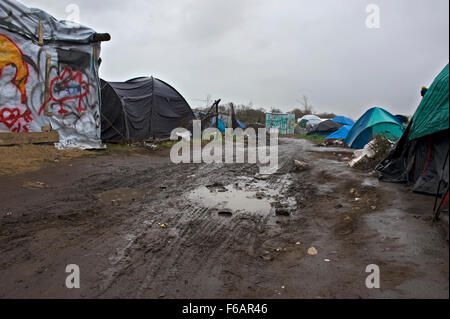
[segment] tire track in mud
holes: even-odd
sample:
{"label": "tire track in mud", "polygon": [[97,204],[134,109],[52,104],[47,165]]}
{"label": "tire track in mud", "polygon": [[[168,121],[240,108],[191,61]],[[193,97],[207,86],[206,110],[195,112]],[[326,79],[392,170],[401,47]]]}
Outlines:
{"label": "tire track in mud", "polygon": [[[397,234],[396,217],[406,218],[401,211],[393,215],[388,212],[381,216],[376,211],[390,206],[393,195],[377,189],[362,187],[363,174],[344,168],[345,164],[327,149],[312,148],[307,141],[291,140],[280,143],[279,171],[260,180],[258,166],[253,164],[172,164],[169,159],[135,158],[106,158],[78,165],[79,176],[70,178],[70,183],[59,181],[57,189],[29,192],[37,199],[17,207],[23,210],[33,207],[34,213],[24,218],[5,216],[0,239],[3,278],[2,297],[53,296],[74,297],[54,281],[50,273],[60,273],[67,260],[81,262],[84,287],[81,297],[157,298],[163,295],[172,298],[279,298],[280,284],[287,284],[282,297],[295,298],[372,296],[356,285],[363,265],[375,257],[393,273],[388,279],[393,289],[409,278],[420,276],[425,264],[416,258],[405,259]],[[261,187],[267,190],[264,196],[281,202],[293,196],[297,203],[290,216],[276,216],[273,209],[267,214],[236,212],[230,217],[220,216],[215,208],[184,196],[200,187],[216,183],[236,188],[235,183],[244,190]],[[142,198],[116,206],[97,198],[98,193],[127,187],[146,191]],[[298,172],[294,170],[293,158],[312,164],[310,170]],[[421,226],[422,220],[414,220],[417,233],[429,230]],[[319,253],[314,257],[308,255],[306,249],[315,246]],[[420,272],[411,275],[411,268],[418,263]],[[400,200],[392,208],[398,208],[406,199]],[[29,277],[22,277],[29,269],[33,272]],[[361,194],[349,193],[352,187]],[[440,250],[430,243],[430,247],[443,254]],[[418,243],[425,252],[431,250]],[[330,258],[331,262],[325,263],[322,258]],[[415,291],[405,295],[416,296]],[[412,198],[408,193],[403,198]]]}

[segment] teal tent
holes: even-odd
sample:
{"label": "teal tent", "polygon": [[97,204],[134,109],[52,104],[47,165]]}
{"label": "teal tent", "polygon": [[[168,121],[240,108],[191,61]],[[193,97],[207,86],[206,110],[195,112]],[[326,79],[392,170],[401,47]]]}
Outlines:
{"label": "teal tent", "polygon": [[436,78],[424,96],[418,108],[413,117],[411,131],[409,138],[411,140],[432,134],[449,128],[449,65],[447,65]]}
{"label": "teal tent", "polygon": [[412,191],[438,196],[442,195],[440,204],[435,207],[437,214],[445,209],[448,211],[449,188],[449,66],[448,63],[435,79],[424,96],[402,137],[384,160],[375,169],[381,173],[380,180],[392,182],[412,184]]}
{"label": "teal tent", "polygon": [[377,135],[381,135],[392,141],[396,141],[402,136],[404,128],[403,126],[394,116],[384,109],[375,107],[370,109],[359,118],[350,131],[344,141],[349,147],[361,149],[362,148]]}

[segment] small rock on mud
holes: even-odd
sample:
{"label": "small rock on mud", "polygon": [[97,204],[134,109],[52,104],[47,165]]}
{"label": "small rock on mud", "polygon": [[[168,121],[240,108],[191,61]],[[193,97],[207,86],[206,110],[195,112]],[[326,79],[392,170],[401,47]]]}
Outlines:
{"label": "small rock on mud", "polygon": [[222,210],[218,210],[218,215],[220,216],[227,217],[231,217],[233,214],[231,210],[227,209],[220,209]]}

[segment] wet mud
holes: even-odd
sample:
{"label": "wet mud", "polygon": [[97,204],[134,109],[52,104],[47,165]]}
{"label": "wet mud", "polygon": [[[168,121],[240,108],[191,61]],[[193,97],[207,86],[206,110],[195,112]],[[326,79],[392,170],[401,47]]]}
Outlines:
{"label": "wet mud", "polygon": [[[281,139],[279,147],[279,171],[270,175],[261,175],[255,164],[172,164],[167,150],[149,153],[80,158],[63,163],[55,163],[37,171],[11,176],[0,176],[0,256],[0,298],[423,298],[448,298],[448,245],[442,225],[430,219],[434,198],[412,193],[402,185],[379,183],[376,178],[347,167],[344,158],[347,154],[341,149],[317,148],[305,140]],[[65,285],[67,264],[78,264],[81,272],[81,289],[67,289]],[[381,289],[368,289],[365,285],[368,264],[379,265],[381,273]],[[308,169],[297,171],[293,159],[310,164]],[[38,181],[49,187],[28,189],[24,184]],[[318,251],[314,256],[307,253],[312,246]]]}

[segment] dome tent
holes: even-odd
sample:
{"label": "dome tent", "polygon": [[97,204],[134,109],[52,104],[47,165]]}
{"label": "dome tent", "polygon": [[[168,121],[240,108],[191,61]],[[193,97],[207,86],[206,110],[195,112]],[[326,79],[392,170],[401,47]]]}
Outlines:
{"label": "dome tent", "polygon": [[332,119],[332,120],[339,123],[346,125],[353,125],[355,122],[351,119],[347,117],[343,116],[338,116]]}
{"label": "dome tent", "polygon": [[173,129],[182,126],[186,124],[195,117],[193,112],[189,105],[180,93],[170,85],[154,77],[141,77],[122,82],[107,82],[101,79],[101,90],[102,137],[102,141],[116,142],[124,139],[132,141],[161,137],[168,137]]}
{"label": "dome tent", "polygon": [[327,139],[345,139],[353,126],[354,125],[344,125],[339,129],[331,134],[327,136]]}
{"label": "dome tent", "polygon": [[404,128],[402,124],[391,114],[382,108],[374,107],[364,113],[353,126],[344,141],[349,147],[361,149],[377,135],[382,135],[391,140],[395,141],[402,136]]}
{"label": "dome tent", "polygon": [[321,118],[315,115],[305,115],[298,119],[298,125],[303,128],[305,128],[307,127],[307,123],[309,123],[311,127],[316,125],[323,121]]}
{"label": "dome tent", "polygon": [[321,122],[315,126],[313,128],[311,131],[309,131],[308,135],[317,135],[326,136],[336,131],[341,128],[343,124],[330,120],[326,120]]}

